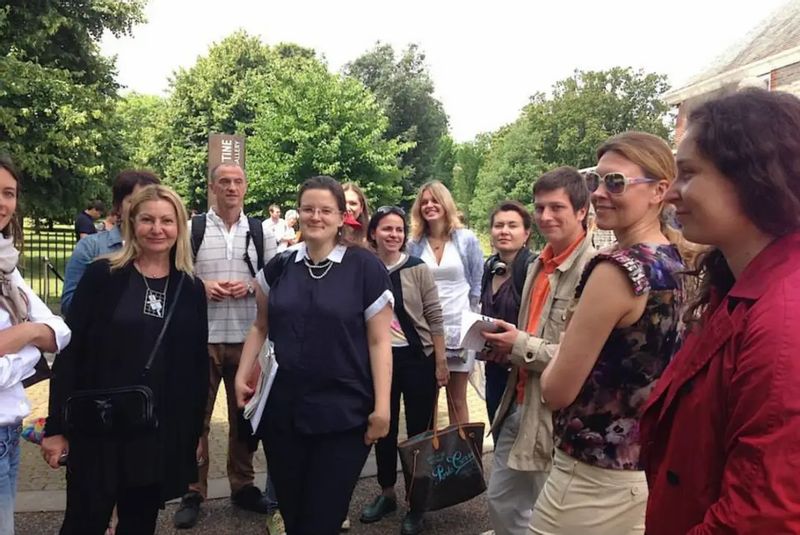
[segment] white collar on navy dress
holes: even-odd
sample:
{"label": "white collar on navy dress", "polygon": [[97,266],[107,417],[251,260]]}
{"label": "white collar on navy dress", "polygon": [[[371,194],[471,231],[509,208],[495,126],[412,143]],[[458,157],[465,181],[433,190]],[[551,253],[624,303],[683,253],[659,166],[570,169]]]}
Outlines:
{"label": "white collar on navy dress", "polygon": [[[347,248],[345,245],[338,244],[331,250],[326,259],[336,263],[341,263]],[[305,242],[300,242],[296,247],[297,253],[295,257],[295,262],[298,263],[307,257],[307,246]]]}

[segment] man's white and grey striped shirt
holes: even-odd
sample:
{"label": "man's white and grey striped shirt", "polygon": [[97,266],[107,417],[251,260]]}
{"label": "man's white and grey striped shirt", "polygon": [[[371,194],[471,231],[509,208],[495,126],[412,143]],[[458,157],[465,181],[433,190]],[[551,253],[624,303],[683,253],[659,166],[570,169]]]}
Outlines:
{"label": "man's white and grey striped shirt", "polygon": [[[213,281],[230,280],[252,281],[252,277],[247,263],[244,258],[246,238],[249,228],[247,216],[242,212],[237,223],[229,231],[223,221],[211,208],[207,214],[205,234],[195,260],[195,274],[203,280]],[[248,295],[240,299],[228,298],[221,301],[208,301],[209,343],[242,343],[254,321],[256,316],[256,302],[254,296]],[[265,265],[276,253],[276,239],[270,231],[264,231],[264,261]],[[248,254],[253,267],[257,271],[257,252],[251,237],[248,249]]]}

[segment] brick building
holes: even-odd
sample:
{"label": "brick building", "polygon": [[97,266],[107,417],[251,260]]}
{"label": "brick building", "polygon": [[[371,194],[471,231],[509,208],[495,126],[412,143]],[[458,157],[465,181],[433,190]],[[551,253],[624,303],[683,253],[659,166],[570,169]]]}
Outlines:
{"label": "brick building", "polygon": [[682,87],[667,92],[663,97],[666,102],[678,109],[675,137],[675,144],[679,142],[685,129],[686,119],[692,107],[708,99],[729,93],[743,87],[754,86],[772,90],[781,90],[800,96],[800,0],[789,0],[759,24],[738,43],[727,50],[706,70],[693,78]]}

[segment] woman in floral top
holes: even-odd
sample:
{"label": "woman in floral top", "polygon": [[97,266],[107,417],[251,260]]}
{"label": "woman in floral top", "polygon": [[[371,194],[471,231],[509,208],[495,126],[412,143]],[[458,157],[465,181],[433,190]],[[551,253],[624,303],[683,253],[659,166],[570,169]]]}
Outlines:
{"label": "woman in floral top", "polygon": [[542,375],[542,399],[555,412],[554,425],[556,450],[553,469],[536,503],[531,528],[535,534],[567,533],[623,535],[644,532],[644,516],[647,497],[647,483],[639,462],[638,420],[642,406],[673,353],[678,335],[681,286],[677,275],[685,268],[675,243],[681,235],[662,223],[661,213],[665,194],[677,172],[670,147],[656,136],[630,131],[605,142],[598,150],[598,168],[586,175],[599,228],[615,232],[618,243],[614,248],[598,255],[586,268],[575,296],[579,298],[557,354]]}

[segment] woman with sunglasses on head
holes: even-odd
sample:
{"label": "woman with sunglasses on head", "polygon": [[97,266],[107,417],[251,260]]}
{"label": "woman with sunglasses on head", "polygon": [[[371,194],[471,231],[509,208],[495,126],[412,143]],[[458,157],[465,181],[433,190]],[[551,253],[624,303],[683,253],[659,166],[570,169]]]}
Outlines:
{"label": "woman with sunglasses on head", "polygon": [[690,324],[682,348],[673,359],[646,404],[641,424],[644,464],[650,487],[646,524],[648,534],[660,535],[728,533],[753,534],[800,533],[800,484],[796,481],[800,462],[800,270],[800,98],[784,93],[750,89],[698,105],[689,115],[688,126],[677,152],[678,178],[666,195],[688,240],[713,247],[692,275],[696,278],[685,319]]}
{"label": "woman with sunglasses on head", "polygon": [[388,272],[378,259],[363,247],[351,245],[342,234],[346,209],[344,192],[338,181],[324,175],[308,179],[300,186],[298,202],[303,242],[272,259],[257,276],[257,317],[245,342],[236,378],[236,397],[241,408],[254,393],[248,382],[258,353],[268,335],[274,345],[277,371],[256,435],[263,440],[267,460],[288,535],[336,535],[348,511],[351,495],[372,445],[389,432],[392,362],[390,329],[393,299]]}
{"label": "woman with sunglasses on head", "polygon": [[21,452],[20,443],[21,423],[32,409],[25,392],[23,381],[34,375],[43,351],[53,352],[61,350],[69,343],[71,332],[62,319],[52,313],[45,303],[40,300],[23,279],[17,267],[23,235],[17,211],[21,184],[21,175],[8,156],[0,155],[0,534],[14,534],[15,498]]}
{"label": "woman with sunglasses on head", "polygon": [[586,267],[576,292],[577,301],[556,355],[541,376],[542,402],[554,412],[554,439],[556,447],[553,468],[534,507],[531,528],[533,534],[579,533],[620,535],[643,533],[647,486],[639,458],[638,421],[642,405],[672,356],[679,330],[679,298],[682,288],[677,276],[684,268],[678,249],[669,240],[680,241],[680,234],[664,226],[661,216],[665,195],[677,172],[670,147],[658,137],[638,132],[627,132],[609,139],[598,150],[597,170],[586,174],[599,228],[614,230],[618,243],[612,250],[599,253]]}
{"label": "woman with sunglasses on head", "polygon": [[[449,376],[446,359],[441,308],[435,282],[428,266],[420,259],[405,252],[408,231],[404,210],[395,206],[385,206],[378,209],[369,222],[367,236],[369,242],[389,272],[395,300],[395,310],[391,325],[393,364],[391,399],[391,420],[389,434],[378,441],[375,450],[378,482],[383,492],[362,511],[360,519],[363,523],[377,522],[398,507],[394,487],[397,477],[397,444],[401,394],[404,402],[407,434],[410,438],[429,429],[436,403],[438,387],[446,386]],[[401,528],[402,535],[413,535],[422,532],[422,511],[408,511]]]}
{"label": "woman with sunglasses on head", "polygon": [[450,424],[468,422],[469,416],[466,398],[469,375],[474,366],[475,351],[459,348],[462,311],[469,310],[477,311],[479,305],[483,267],[483,256],[478,239],[473,232],[463,227],[458,217],[458,212],[451,193],[441,182],[431,181],[421,187],[411,211],[411,238],[408,244],[409,255],[420,257],[432,269],[443,311],[446,353],[451,374],[447,389]]}

